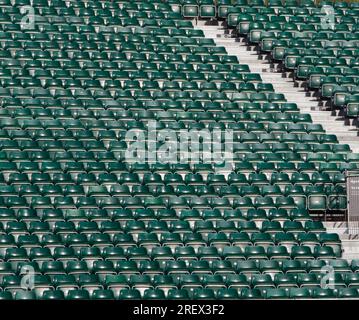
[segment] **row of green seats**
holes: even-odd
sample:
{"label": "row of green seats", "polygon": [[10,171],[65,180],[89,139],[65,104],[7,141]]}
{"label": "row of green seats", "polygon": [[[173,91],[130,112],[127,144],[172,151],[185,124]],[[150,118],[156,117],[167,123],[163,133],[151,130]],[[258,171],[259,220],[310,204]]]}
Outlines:
{"label": "row of green seats", "polygon": [[[66,271],[70,273],[81,268],[86,272],[90,271],[94,273],[101,272],[120,273],[129,268],[128,262],[132,262],[135,260],[147,260],[160,261],[158,269],[169,273],[177,271],[183,273],[193,272],[214,274],[222,269],[228,273],[241,272],[241,266],[240,261],[248,261],[262,259],[266,260],[273,259],[292,259],[296,260],[333,259],[341,255],[341,250],[336,246],[337,251],[335,252],[332,246],[327,246],[313,245],[308,238],[313,248],[305,245],[295,245],[288,249],[284,246],[275,246],[263,239],[258,243],[263,245],[244,246],[244,248],[227,246],[223,248],[223,252],[219,253],[217,249],[213,247],[202,247],[204,241],[198,237],[186,242],[187,246],[178,247],[172,252],[170,247],[160,247],[155,245],[155,243],[148,242],[147,245],[153,249],[146,249],[146,241],[141,247],[130,246],[127,250],[111,250],[111,246],[112,242],[107,243],[98,241],[96,245],[108,248],[104,255],[107,258],[113,259],[113,261],[108,260],[103,261],[102,255],[97,255],[100,251],[93,250],[81,251],[79,255],[80,262],[67,263]],[[57,250],[53,256],[49,248],[34,247],[29,249],[29,254],[25,249],[26,243],[20,248],[7,248],[1,256],[6,261],[14,263],[30,261],[37,261],[41,263],[59,258],[56,253],[61,251]],[[82,234],[69,234],[63,241],[71,247],[84,248],[89,246],[92,236],[89,240]],[[197,254],[192,246],[200,246]],[[114,242],[117,248],[121,248],[121,243]],[[36,247],[36,241],[32,244]],[[65,257],[72,260],[70,256]],[[252,264],[253,269],[257,267]],[[266,250],[265,243],[268,246]],[[200,259],[201,262],[196,262]]]}
{"label": "row of green seats", "polygon": [[331,300],[340,298],[345,299],[358,299],[359,295],[358,290],[354,288],[341,288],[337,290],[325,289],[318,288],[311,290],[304,288],[296,288],[288,290],[282,289],[270,289],[266,290],[252,289],[245,289],[241,290],[220,288],[216,293],[211,289],[199,289],[197,288],[193,290],[177,289],[170,289],[167,294],[160,289],[146,289],[142,295],[138,289],[125,289],[119,290],[118,294],[114,294],[112,290],[97,289],[93,290],[91,294],[85,289],[74,289],[67,291],[66,296],[62,290],[47,290],[37,295],[31,291],[17,291],[12,294],[8,291],[0,292],[0,299],[7,300],[61,300],[65,299],[72,300],[111,300],[115,299],[124,300],[142,299],[147,300],[163,300],[167,299],[172,300],[211,300],[239,299],[248,300],[275,299],[327,299]]}
{"label": "row of green seats", "polygon": [[[55,229],[58,235],[45,234],[46,230],[42,230],[44,236],[22,234],[18,230],[17,241],[12,234],[1,236],[3,243],[1,248],[2,256],[6,261],[50,261],[61,258],[62,253],[64,258],[78,259],[82,257],[81,251],[92,246],[87,256],[98,257],[94,260],[134,260],[138,259],[159,261],[172,260],[231,260],[280,259],[284,260],[293,259],[332,259],[339,258],[342,253],[341,243],[336,234],[318,233],[319,237],[313,232],[308,233],[297,231],[297,237],[295,231],[284,233],[281,228],[272,223],[273,228],[265,233],[260,233],[255,229],[250,237],[248,232],[232,233],[227,237],[224,222],[222,232],[217,234],[204,229],[202,233],[189,233],[189,230],[183,231],[182,239],[178,233],[172,234],[168,231],[164,232],[159,236],[139,230],[135,233],[122,234],[115,231],[112,240],[110,234],[112,229],[108,229],[107,233],[100,234],[98,229],[90,229],[91,223],[84,221],[78,225],[83,229],[80,234],[69,231]],[[67,244],[76,251],[62,250]],[[108,227],[117,227],[115,223],[102,223]],[[36,232],[41,232],[38,222]],[[8,223],[15,227],[15,222]],[[271,223],[266,223],[268,229]],[[63,222],[62,227],[66,227]],[[158,227],[162,226],[158,222]]]}
{"label": "row of green seats", "polygon": [[[253,195],[254,200],[248,196],[232,196],[233,201],[226,197],[220,199],[217,195],[210,198],[205,198],[194,195],[193,196],[183,195],[169,194],[165,192],[157,197],[153,198],[154,194],[142,192],[141,188],[133,189],[138,191],[134,197],[121,195],[117,196],[79,196],[75,201],[69,196],[58,196],[54,197],[44,196],[33,196],[31,192],[23,194],[22,196],[11,196],[4,198],[0,198],[0,208],[30,208],[38,210],[42,208],[76,208],[80,209],[87,208],[101,208],[103,209],[116,207],[119,208],[160,208],[164,209],[169,208],[180,209],[187,208],[216,209],[220,208],[225,209],[239,209],[244,210],[252,208],[263,209],[280,209],[307,208],[310,210],[346,210],[347,205],[346,194],[345,190],[324,192],[320,187],[308,187],[309,195],[300,192],[287,195],[287,196],[271,194],[263,197]],[[277,197],[273,201],[273,196]]]}
{"label": "row of green seats", "polygon": [[245,8],[249,11],[256,12],[260,11],[267,14],[292,14],[298,16],[303,16],[317,14],[323,15],[320,7],[324,5],[332,5],[336,12],[343,12],[347,13],[358,9],[357,3],[335,2],[322,1],[318,6],[314,1],[295,1],[297,0],[290,1],[270,0],[272,1],[257,0],[253,1],[241,0],[232,1],[228,0],[221,0],[215,3],[213,0],[172,0],[167,2],[171,5],[173,12],[182,13],[184,18],[192,18],[213,19],[218,18],[223,19],[227,18],[229,14],[237,9]]}

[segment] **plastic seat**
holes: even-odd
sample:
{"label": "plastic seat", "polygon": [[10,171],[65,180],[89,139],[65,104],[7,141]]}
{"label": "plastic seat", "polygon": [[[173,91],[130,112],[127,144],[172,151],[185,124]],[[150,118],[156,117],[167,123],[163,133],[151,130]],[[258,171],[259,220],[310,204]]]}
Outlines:
{"label": "plastic seat", "polygon": [[309,299],[311,297],[310,292],[307,288],[291,288],[289,292],[289,297],[293,299]]}
{"label": "plastic seat", "polygon": [[167,299],[172,300],[185,300],[189,299],[188,291],[183,289],[172,289],[168,291]]}
{"label": "plastic seat", "polygon": [[84,290],[69,290],[67,294],[66,299],[71,300],[89,300],[90,298],[88,291]]}

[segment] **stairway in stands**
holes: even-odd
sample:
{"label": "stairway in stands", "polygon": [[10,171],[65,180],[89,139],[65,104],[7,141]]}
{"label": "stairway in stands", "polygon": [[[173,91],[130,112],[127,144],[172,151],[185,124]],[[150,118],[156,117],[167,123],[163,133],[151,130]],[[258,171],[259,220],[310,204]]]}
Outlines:
{"label": "stairway in stands", "polygon": [[258,55],[256,51],[245,43],[244,38],[237,38],[228,34],[228,30],[220,20],[217,26],[202,20],[193,21],[194,27],[203,31],[206,37],[214,39],[217,45],[224,46],[230,55],[236,55],[241,63],[249,65],[251,71],[260,74],[264,82],[272,83],[276,92],[285,94],[288,101],[296,103],[302,112],[310,114],[314,123],[320,123],[328,134],[336,134],[340,143],[349,144],[354,153],[359,152],[359,139],[356,128],[352,126],[346,126],[339,116],[333,116],[328,112],[320,109],[319,102],[316,98],[308,95],[302,87],[295,87],[293,80],[287,77],[283,77],[282,73],[272,68],[266,56]]}
{"label": "stairway in stands", "polygon": [[[192,21],[195,28],[203,31],[206,37],[214,39],[217,45],[225,47],[229,55],[236,55],[241,63],[247,64],[252,72],[260,74],[264,82],[273,84],[275,91],[284,94],[289,102],[293,102],[297,104],[301,112],[310,114],[314,123],[322,124],[323,128],[330,134],[335,134],[338,138],[339,142],[349,144],[354,153],[359,152],[359,138],[357,135],[357,130],[351,126],[346,126],[340,117],[332,115],[328,112],[320,109],[320,102],[315,97],[309,96],[303,88],[296,86],[291,78],[287,77],[277,70],[271,67],[267,56],[260,55],[249,46],[246,43],[243,38],[235,37],[227,33],[228,29],[224,26],[222,22],[218,22],[218,25],[214,25],[205,21]],[[347,222],[324,222],[325,226],[329,232],[333,232],[338,233],[341,239],[343,247],[343,258],[349,260],[359,258],[359,238],[348,234]]]}

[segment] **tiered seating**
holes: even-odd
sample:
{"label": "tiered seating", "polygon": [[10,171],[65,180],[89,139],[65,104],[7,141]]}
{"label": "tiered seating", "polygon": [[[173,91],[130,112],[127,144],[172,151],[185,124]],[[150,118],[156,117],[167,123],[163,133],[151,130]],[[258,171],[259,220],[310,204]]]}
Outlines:
{"label": "tiered seating", "polygon": [[[347,2],[339,1],[335,2],[323,1],[318,4],[311,0],[298,1],[294,0],[289,1],[271,0],[267,2],[260,0],[249,1],[245,0],[238,0],[233,3],[224,0],[218,3],[218,18],[227,19],[227,23],[230,28],[235,28],[241,36],[247,37],[249,43],[257,45],[261,52],[270,53],[274,62],[280,62],[286,70],[293,72],[294,78],[300,81],[306,81],[309,89],[318,91],[321,99],[330,101],[332,107],[341,109],[348,118],[357,118],[359,109],[358,96],[358,52],[359,34],[357,28],[359,13],[359,7],[357,2]],[[333,8],[334,18],[330,17],[323,8],[328,5]]]}
{"label": "tiered seating", "polygon": [[[262,82],[258,74],[250,73],[248,67],[206,38],[167,3],[159,1],[78,1],[67,4],[60,0],[48,2],[37,0],[32,2],[37,15],[34,30],[21,30],[19,6],[28,3],[23,0],[10,1],[2,0],[0,4],[1,18],[0,43],[1,47],[0,188],[0,275],[0,297],[4,299],[96,299],[255,298],[358,297],[357,277],[358,261],[348,263],[341,259],[341,244],[337,235],[327,233],[322,223],[314,220],[312,214],[345,212],[346,206],[344,170],[357,168],[359,157],[351,153],[348,145],[339,145],[336,136],[327,135],[321,126],[313,124],[309,115],[299,113],[296,105],[288,103],[282,94],[274,92],[271,85]],[[147,120],[156,120],[159,127],[173,129],[231,129],[234,133],[234,158],[232,172],[227,176],[216,173],[214,164],[198,164],[126,163],[126,131],[134,128],[147,130]],[[334,290],[320,288],[321,267],[331,264],[337,272],[338,281]],[[24,265],[32,267],[36,274],[34,291],[21,291],[21,270]]]}

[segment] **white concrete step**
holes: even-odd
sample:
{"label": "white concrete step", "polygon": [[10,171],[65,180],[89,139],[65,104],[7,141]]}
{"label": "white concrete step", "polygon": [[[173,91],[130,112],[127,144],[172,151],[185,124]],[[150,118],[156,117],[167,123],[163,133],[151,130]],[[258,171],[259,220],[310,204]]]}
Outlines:
{"label": "white concrete step", "polygon": [[357,137],[357,132],[355,128],[351,126],[345,126],[342,117],[338,116],[332,116],[331,113],[325,110],[320,110],[319,101],[314,97],[308,96],[305,90],[299,87],[295,87],[292,79],[288,78],[283,78],[281,73],[271,70],[270,65],[266,60],[260,59],[257,52],[248,50],[247,45],[239,39],[227,36],[225,27],[219,26],[205,25],[204,21],[199,21],[194,27],[203,31],[206,37],[214,39],[215,43],[226,48],[228,54],[237,56],[241,64],[247,64],[252,72],[259,73],[265,82],[271,83],[277,93],[283,93],[289,102],[293,102],[297,104],[301,112],[311,114],[313,122],[321,124],[328,134],[333,134],[337,135],[339,142],[349,144],[353,152],[359,152],[359,137]]}

